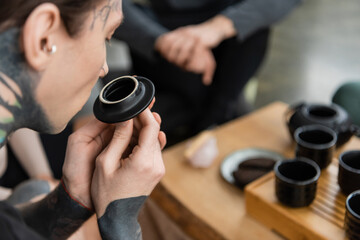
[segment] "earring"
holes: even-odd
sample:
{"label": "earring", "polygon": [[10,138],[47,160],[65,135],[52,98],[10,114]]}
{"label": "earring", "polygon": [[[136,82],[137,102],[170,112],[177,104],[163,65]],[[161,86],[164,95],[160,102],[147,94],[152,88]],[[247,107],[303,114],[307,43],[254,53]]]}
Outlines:
{"label": "earring", "polygon": [[43,47],[43,51],[48,52],[50,54],[54,54],[57,50],[57,49],[56,45],[52,45],[51,48],[52,49],[49,49],[45,46]]}

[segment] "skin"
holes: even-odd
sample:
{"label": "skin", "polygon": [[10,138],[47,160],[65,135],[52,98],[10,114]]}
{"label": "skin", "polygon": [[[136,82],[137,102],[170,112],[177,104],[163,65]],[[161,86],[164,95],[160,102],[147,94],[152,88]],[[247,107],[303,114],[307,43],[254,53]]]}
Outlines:
{"label": "skin", "polygon": [[[11,132],[19,128],[26,127],[45,132],[57,133],[63,129],[71,118],[80,110],[87,100],[92,88],[99,77],[104,77],[108,71],[105,43],[111,36],[122,20],[121,0],[106,0],[99,3],[86,17],[81,31],[75,36],[70,36],[66,30],[57,7],[50,3],[41,4],[32,11],[21,30],[12,28],[0,34],[0,55],[11,57],[0,62],[0,81],[4,86],[0,90],[0,118],[5,122],[1,126],[3,145]],[[63,185],[41,201],[21,208],[26,222],[34,225],[34,229],[50,238],[53,229],[68,229],[64,232],[56,232],[56,239],[65,239],[91,216],[86,209],[95,210],[99,219],[103,216],[108,206],[112,203],[118,204],[119,200],[148,196],[165,172],[161,152],[166,143],[165,134],[160,131],[161,120],[159,115],[150,111],[151,106],[133,120],[113,125],[106,124],[94,119],[69,137],[65,162],[63,169]],[[54,44],[58,50],[52,55],[49,51]],[[52,219],[50,221],[38,223],[39,219]],[[73,209],[63,207],[72,205]],[[50,230],[47,224],[51,225]]]}
{"label": "skin", "polygon": [[216,62],[211,49],[215,48],[223,41],[236,35],[236,31],[231,20],[226,17],[221,15],[218,15],[213,18],[198,25],[191,25],[179,28],[162,35],[155,41],[155,49],[166,59],[170,62],[187,71],[203,75],[202,81],[204,85],[209,85],[211,84],[216,67]]}
{"label": "skin", "polygon": [[[106,62],[106,52],[105,45],[106,39],[110,39],[114,30],[119,24],[122,18],[121,5],[113,3],[119,3],[119,1],[105,1],[107,5],[101,7],[93,12],[84,24],[85,28],[75,39],[68,35],[63,25],[59,22],[54,23],[54,26],[58,25],[54,32],[53,37],[49,37],[47,47],[49,50],[54,43],[57,47],[57,54],[43,56],[50,62],[44,62],[37,68],[42,71],[42,78],[48,81],[41,81],[37,87],[36,92],[37,101],[43,103],[42,106],[52,125],[54,132],[60,131],[65,127],[67,123],[82,107],[89,97],[92,88],[100,76],[103,77],[108,73],[108,66]],[[106,17],[102,16],[104,8],[109,7],[112,3],[110,11]],[[25,42],[24,45],[26,46],[31,44]],[[66,71],[59,71],[59,69],[66,69]]]}

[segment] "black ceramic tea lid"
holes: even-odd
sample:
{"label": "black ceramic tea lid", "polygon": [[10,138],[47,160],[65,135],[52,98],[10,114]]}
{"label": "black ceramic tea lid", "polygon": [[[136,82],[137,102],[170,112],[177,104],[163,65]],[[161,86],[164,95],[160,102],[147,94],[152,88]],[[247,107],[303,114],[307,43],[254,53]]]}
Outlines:
{"label": "black ceramic tea lid", "polygon": [[135,117],[147,108],[153,99],[155,92],[155,88],[152,82],[148,78],[137,76],[136,77],[130,76],[122,76],[111,81],[104,86],[94,104],[93,109],[94,115],[99,120],[106,123],[113,123],[125,121]]}

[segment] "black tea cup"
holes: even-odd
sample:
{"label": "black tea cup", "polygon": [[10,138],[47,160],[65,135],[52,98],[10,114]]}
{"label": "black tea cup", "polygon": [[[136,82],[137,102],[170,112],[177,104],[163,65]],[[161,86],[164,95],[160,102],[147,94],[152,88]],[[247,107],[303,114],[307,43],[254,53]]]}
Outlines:
{"label": "black tea cup", "polygon": [[360,189],[360,150],[354,150],[350,151],[346,151],[342,153],[339,157],[338,179],[338,183],[341,190],[345,195],[347,195],[356,190]]}
{"label": "black tea cup", "polygon": [[324,169],[331,163],[336,146],[337,139],[337,135],[335,131],[327,127],[319,125],[306,125],[295,130],[294,137],[297,144],[295,153],[297,157],[304,157],[310,159],[314,161],[319,165],[320,169]]}
{"label": "black tea cup", "polygon": [[360,238],[360,192],[359,190],[352,193],[347,197],[345,207],[346,205],[346,210],[344,224],[344,228],[346,235],[349,240],[359,240]]}
{"label": "black tea cup", "polygon": [[283,204],[290,207],[304,207],[310,205],[313,201],[315,199],[317,187],[317,182],[319,178],[321,169],[319,167],[315,162],[305,158],[299,157],[294,159],[278,161],[274,166],[275,178],[275,189],[276,195],[279,201]]}

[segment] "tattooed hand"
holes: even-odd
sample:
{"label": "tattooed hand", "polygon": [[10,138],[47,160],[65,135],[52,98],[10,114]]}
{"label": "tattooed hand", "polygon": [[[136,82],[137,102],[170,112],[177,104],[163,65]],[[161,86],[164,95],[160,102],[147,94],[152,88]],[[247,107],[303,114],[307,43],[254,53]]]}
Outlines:
{"label": "tattooed hand", "polygon": [[117,125],[112,139],[108,146],[99,156],[96,161],[96,166],[92,183],[91,190],[96,212],[99,218],[103,215],[108,205],[115,200],[141,196],[148,196],[164,174],[165,171],[161,153],[161,150],[164,146],[166,141],[164,133],[159,130],[160,117],[156,114],[151,114],[150,110],[147,109],[133,120],[128,121]]}
{"label": "tattooed hand", "polygon": [[[133,120],[130,120],[127,124],[121,123],[115,126],[103,123],[95,119],[90,122],[78,130],[69,137],[65,161],[63,169],[63,181],[70,195],[87,208],[93,208],[93,201],[100,205],[95,209],[100,209],[105,210],[107,204],[109,204],[110,198],[114,200],[133,196],[148,195],[156,184],[163,174],[164,168],[161,156],[161,149],[166,145],[166,135],[158,129],[161,121],[159,114],[149,112],[154,100],[149,108]],[[124,172],[122,178],[126,177],[132,181],[131,185],[117,176],[116,181],[124,181],[116,184],[108,179],[99,179],[103,174],[108,178],[111,171],[117,174]],[[111,191],[111,184],[115,184],[123,193]],[[101,193],[105,191],[116,194],[106,199]],[[90,188],[91,180],[93,183],[92,192],[93,200],[91,198],[90,193]],[[147,165],[150,168],[156,163],[156,169],[145,169]],[[114,164],[113,169],[104,169],[110,164]],[[154,178],[153,171],[157,171],[160,176]],[[136,171],[140,171],[149,170],[149,172],[142,174]],[[131,164],[129,159],[134,159]],[[107,182],[99,184],[103,180]],[[95,161],[97,165],[95,169]],[[94,179],[92,179],[95,171]]]}

